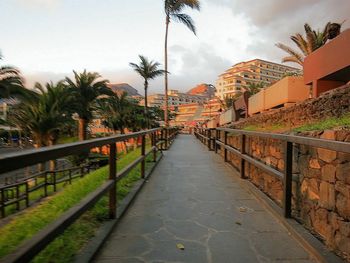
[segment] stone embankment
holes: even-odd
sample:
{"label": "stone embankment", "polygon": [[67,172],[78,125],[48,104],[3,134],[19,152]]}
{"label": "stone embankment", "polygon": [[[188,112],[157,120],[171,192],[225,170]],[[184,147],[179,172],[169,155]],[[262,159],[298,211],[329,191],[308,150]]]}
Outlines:
{"label": "stone embankment", "polygon": [[[293,216],[297,219],[306,227],[322,239],[328,247],[350,261],[350,154],[341,153],[319,148],[302,145],[294,145],[293,168]],[[260,138],[252,136],[248,136],[246,140],[246,152],[251,156],[261,161],[282,172],[284,168],[284,155],[283,144],[280,140],[272,139]],[[246,174],[249,180],[264,192],[272,199],[281,206],[283,194],[283,186],[281,180],[260,170],[252,165],[246,165]],[[350,130],[328,130],[317,132],[306,132],[298,135],[348,142],[350,142]],[[241,144],[240,137],[232,135],[228,139],[228,143],[239,150]],[[230,163],[238,169],[240,160],[233,154],[228,153],[228,159]]]}
{"label": "stone embankment", "polygon": [[[319,148],[300,145],[294,145],[293,168],[293,216],[302,222],[305,226],[322,239],[329,248],[340,254],[350,262],[350,154],[341,153]],[[325,93],[315,99],[311,99],[288,108],[277,109],[234,123],[233,128],[241,128],[253,125],[263,128],[278,124],[287,128],[294,127],[313,122],[329,117],[338,117],[350,112],[350,84],[344,86]],[[280,171],[284,169],[284,152],[282,142],[277,140],[248,136],[246,141],[247,153]],[[246,174],[251,182],[259,188],[278,204],[282,205],[283,187],[281,180],[260,170],[252,165],[246,165]],[[350,130],[341,129],[312,132],[304,132],[297,135],[340,141],[350,142]],[[227,140],[232,147],[239,148],[241,143],[239,137],[231,136]],[[228,160],[238,169],[240,160],[233,154],[229,153]]]}

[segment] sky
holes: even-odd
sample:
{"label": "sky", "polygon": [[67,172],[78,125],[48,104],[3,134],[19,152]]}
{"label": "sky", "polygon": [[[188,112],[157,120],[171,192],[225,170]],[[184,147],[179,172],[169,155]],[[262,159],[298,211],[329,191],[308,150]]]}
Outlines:
{"label": "sky", "polygon": [[[26,80],[26,86],[30,88],[36,82],[58,81],[66,76],[72,77],[72,70],[80,72],[85,69],[98,72],[112,83],[127,82],[143,94],[143,80],[129,67],[129,62],[137,63],[139,54],[164,64],[164,47],[165,17],[163,9],[163,0],[139,0],[135,1],[117,0],[0,0],[0,49],[4,58],[0,63],[13,65],[20,69]],[[215,83],[217,76],[234,64],[242,61],[258,58],[280,63],[285,53],[274,46],[278,41],[293,46],[288,37],[296,32],[304,33],[303,26],[306,21],[315,29],[322,29],[328,21],[340,23],[344,21],[343,30],[350,27],[350,0],[295,0],[291,1],[273,0],[201,0],[201,12],[185,10],[195,20],[198,35],[193,35],[184,25],[174,22],[170,23],[169,42],[169,85],[171,89],[186,91],[200,83]],[[149,93],[164,92],[164,81],[161,77],[150,82]]]}

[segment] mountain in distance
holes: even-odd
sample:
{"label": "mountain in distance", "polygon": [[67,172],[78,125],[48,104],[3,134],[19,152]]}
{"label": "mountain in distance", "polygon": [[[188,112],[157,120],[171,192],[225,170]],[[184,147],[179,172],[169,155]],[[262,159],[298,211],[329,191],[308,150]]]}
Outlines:
{"label": "mountain in distance", "polygon": [[141,96],[136,89],[131,86],[127,83],[118,83],[114,84],[108,84],[108,87],[115,93],[119,95],[126,91],[127,95],[132,97],[137,96],[135,97]]}

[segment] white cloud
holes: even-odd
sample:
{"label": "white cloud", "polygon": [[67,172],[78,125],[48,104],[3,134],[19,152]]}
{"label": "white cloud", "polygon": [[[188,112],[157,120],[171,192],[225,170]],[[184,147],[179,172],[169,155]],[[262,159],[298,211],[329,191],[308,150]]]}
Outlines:
{"label": "white cloud", "polygon": [[35,8],[39,8],[54,9],[58,7],[61,1],[62,0],[16,0],[19,4],[28,7]]}

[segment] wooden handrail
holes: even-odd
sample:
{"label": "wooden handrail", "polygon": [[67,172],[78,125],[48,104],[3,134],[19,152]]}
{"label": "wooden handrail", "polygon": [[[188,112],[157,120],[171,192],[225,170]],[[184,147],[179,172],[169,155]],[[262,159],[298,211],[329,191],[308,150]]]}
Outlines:
{"label": "wooden handrail", "polygon": [[[350,143],[330,140],[291,135],[262,132],[249,131],[227,128],[197,128],[194,132],[195,136],[203,143],[208,145],[209,150],[211,150],[211,146],[210,142],[213,141],[216,154],[220,145],[224,150],[224,155],[225,163],[227,160],[227,152],[231,152],[240,158],[240,171],[242,179],[246,177],[244,169],[246,161],[251,164],[269,174],[283,181],[283,213],[286,218],[291,217],[292,207],[292,184],[293,178],[292,174],[293,152],[293,144],[307,145],[313,147],[322,148],[339,152],[350,153]],[[245,152],[246,136],[255,136],[261,138],[265,138],[279,140],[284,143],[284,171],[282,172],[249,155]],[[241,137],[241,149],[237,149],[227,144],[227,138],[229,134],[236,134]],[[224,143],[220,139],[220,132],[224,132]],[[213,131],[215,131],[215,137],[213,137]]]}
{"label": "wooden handrail", "polygon": [[[81,201],[62,215],[55,221],[46,227],[30,239],[26,241],[13,253],[1,259],[5,262],[28,262],[33,258],[66,229],[72,224],[85,212],[90,208],[107,193],[109,193],[109,214],[111,218],[116,218],[116,185],[119,180],[126,175],[139,163],[144,163],[146,157],[153,152],[161,150],[157,147],[159,144],[158,135],[164,129],[160,128],[153,129],[124,135],[120,135],[86,141],[31,150],[27,150],[20,153],[4,154],[0,156],[0,173],[11,171],[16,169],[73,154],[77,154],[92,148],[104,145],[109,145],[110,149],[109,158],[109,179],[101,186],[87,196]],[[116,143],[131,138],[139,137],[142,136],[142,147],[141,156],[135,160],[125,168],[118,173],[116,166]],[[162,144],[169,146],[174,140],[178,130],[174,128],[168,128]],[[150,135],[153,137],[151,150],[145,152],[145,145],[146,135]],[[5,193],[1,191],[2,199]]]}

